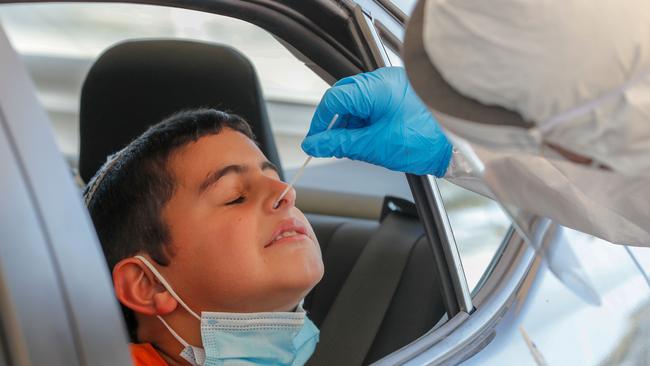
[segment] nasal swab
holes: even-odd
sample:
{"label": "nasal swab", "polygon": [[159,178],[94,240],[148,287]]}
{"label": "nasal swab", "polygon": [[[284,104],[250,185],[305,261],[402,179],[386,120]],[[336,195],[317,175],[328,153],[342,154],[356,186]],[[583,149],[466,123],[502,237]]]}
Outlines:
{"label": "nasal swab", "polygon": [[[292,179],[288,186],[285,188],[279,197],[274,206],[274,208],[277,208],[279,204],[282,200],[286,194],[294,185],[297,181],[303,174],[306,167],[312,159],[313,157],[309,155]],[[336,122],[339,116],[337,113],[333,117],[326,130],[330,130]]]}

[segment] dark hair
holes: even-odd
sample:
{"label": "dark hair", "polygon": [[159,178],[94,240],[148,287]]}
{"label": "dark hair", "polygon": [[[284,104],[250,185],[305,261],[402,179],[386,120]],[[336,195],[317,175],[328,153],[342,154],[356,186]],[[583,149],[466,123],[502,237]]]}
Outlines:
{"label": "dark hair", "polygon": [[[87,185],[84,191],[84,197],[110,270],[121,260],[142,253],[147,253],[159,264],[165,266],[169,264],[169,256],[173,254],[168,246],[170,241],[169,230],[161,215],[161,211],[172,196],[176,185],[175,178],[168,168],[169,157],[176,150],[207,135],[218,134],[225,127],[235,130],[254,140],[254,136],[248,123],[239,116],[212,109],[199,109],[179,112],[151,127],[123,149],[109,158]],[[133,312],[129,309],[122,306],[131,341],[137,341],[137,325]]]}

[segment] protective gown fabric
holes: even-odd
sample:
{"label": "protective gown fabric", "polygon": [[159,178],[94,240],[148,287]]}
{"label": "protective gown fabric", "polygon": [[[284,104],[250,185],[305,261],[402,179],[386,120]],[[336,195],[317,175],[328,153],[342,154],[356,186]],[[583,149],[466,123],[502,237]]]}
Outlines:
{"label": "protective gown fabric", "polygon": [[564,226],[582,231],[616,244],[640,246],[650,246],[650,187],[648,177],[642,176],[623,178],[619,174],[609,171],[592,169],[569,162],[527,154],[513,154],[494,152],[474,145],[475,150],[485,165],[485,173],[482,180],[475,176],[462,155],[456,152],[452,153],[452,161],[445,178],[459,185],[494,199],[552,219]]}
{"label": "protective gown fabric", "polygon": [[[480,182],[456,152],[445,177],[458,184],[533,213],[548,217],[565,226],[589,233],[614,243],[650,247],[650,92],[650,2],[636,0],[614,1],[584,1],[572,0],[563,2],[498,0],[494,1],[462,0],[426,0],[422,38],[427,56],[446,82],[463,95],[487,105],[501,106],[516,112],[536,125],[522,141],[530,141],[530,146],[521,146],[516,150],[494,150],[498,143],[490,144],[465,135],[486,167]],[[559,160],[543,148],[543,142],[549,142],[609,167],[610,171]],[[465,121],[433,111],[443,126],[472,126],[473,121]],[[473,123],[480,128],[491,129],[485,124]],[[506,133],[499,138],[510,139]]]}
{"label": "protective gown fabric", "polygon": [[501,106],[519,113],[523,118],[536,124],[544,140],[560,146],[627,174],[634,174],[650,169],[650,4],[647,0],[602,1],[572,0],[562,2],[501,0],[489,1],[467,0],[426,0],[422,39],[425,51],[444,79],[460,93],[485,104]]}

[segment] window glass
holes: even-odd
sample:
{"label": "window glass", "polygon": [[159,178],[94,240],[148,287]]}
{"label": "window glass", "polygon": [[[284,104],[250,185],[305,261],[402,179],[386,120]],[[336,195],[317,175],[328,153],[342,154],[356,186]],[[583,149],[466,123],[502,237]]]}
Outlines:
{"label": "window glass", "polygon": [[502,242],[510,226],[510,222],[496,202],[443,179],[439,179],[438,184],[457,245],[470,291],[473,291],[488,268],[493,258],[499,251]]}
{"label": "window glass", "polygon": [[417,2],[416,0],[391,0],[392,3],[398,7],[406,14],[410,14],[415,6]]}
{"label": "window glass", "polygon": [[384,46],[387,53],[388,58],[390,62],[390,66],[396,66],[403,67],[403,62],[401,58],[398,53],[395,52],[392,48]]}

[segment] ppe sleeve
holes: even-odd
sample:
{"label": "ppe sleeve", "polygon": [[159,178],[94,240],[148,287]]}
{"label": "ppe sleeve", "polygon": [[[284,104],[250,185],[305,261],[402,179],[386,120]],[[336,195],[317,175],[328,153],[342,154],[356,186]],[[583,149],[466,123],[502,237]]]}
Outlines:
{"label": "ppe sleeve", "polygon": [[473,176],[471,168],[459,152],[452,153],[452,161],[444,177],[451,182],[485,196],[520,208],[531,213],[547,217],[564,226],[593,235],[612,243],[639,246],[650,246],[650,188],[649,175],[627,176],[607,170],[595,169],[570,162],[550,159],[534,155],[499,153],[473,146],[477,154],[486,167],[482,179]]}
{"label": "ppe sleeve", "polygon": [[476,193],[491,199],[496,199],[483,180],[475,176],[472,167],[465,157],[455,148],[453,148],[449,165],[443,178],[457,185],[472,191]]}

